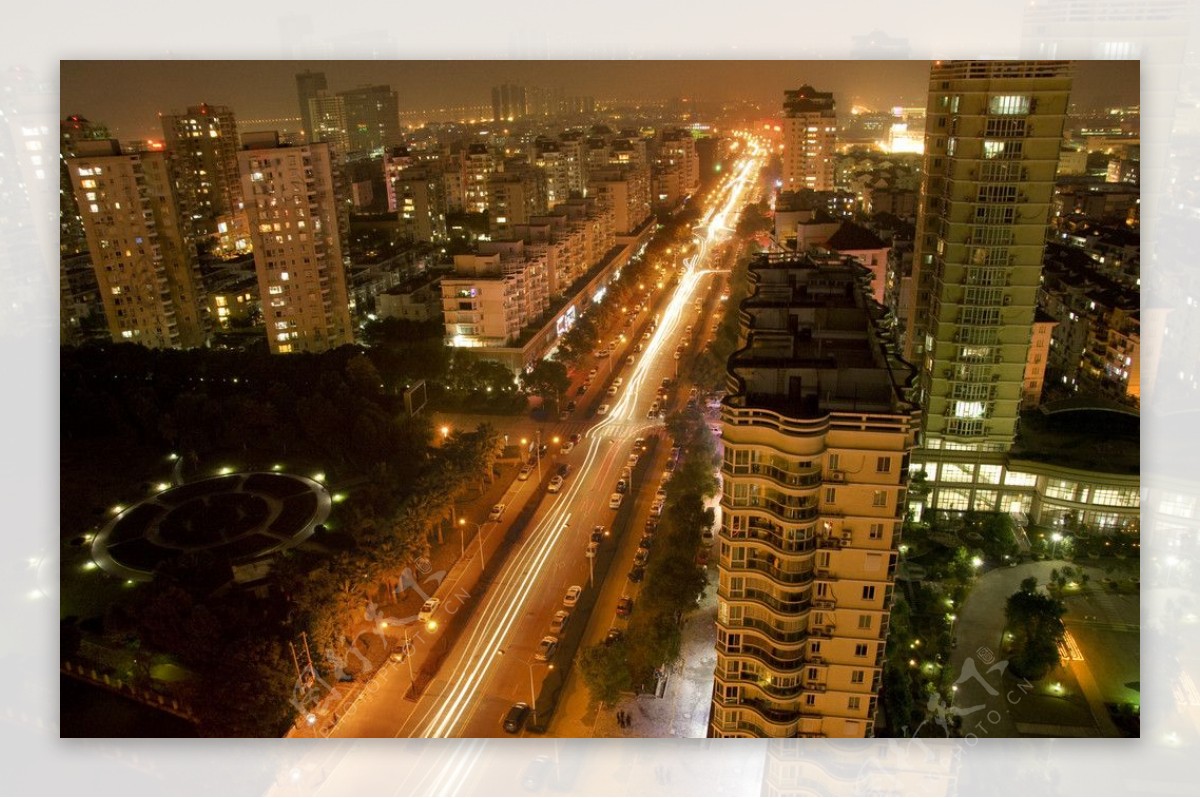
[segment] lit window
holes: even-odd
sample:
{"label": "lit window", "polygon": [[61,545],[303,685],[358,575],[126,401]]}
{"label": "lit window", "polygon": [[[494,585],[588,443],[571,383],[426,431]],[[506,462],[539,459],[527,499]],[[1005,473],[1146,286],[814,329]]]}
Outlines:
{"label": "lit window", "polygon": [[133,331],[129,330],[123,330],[122,333],[122,337],[127,338],[132,338],[133,336]]}
{"label": "lit window", "polygon": [[269,287],[269,294],[274,295],[278,295],[283,293],[283,287],[278,285],[273,285]]}
{"label": "lit window", "polygon": [[1029,113],[1030,97],[1021,95],[999,95],[991,98],[989,102],[989,113],[1000,115],[1021,115]]}
{"label": "lit window", "polygon": [[289,273],[287,272],[282,272],[279,278],[283,281],[288,281],[289,279]]}
{"label": "lit window", "polygon": [[95,203],[91,203],[89,208],[92,213],[99,213],[99,206]]}

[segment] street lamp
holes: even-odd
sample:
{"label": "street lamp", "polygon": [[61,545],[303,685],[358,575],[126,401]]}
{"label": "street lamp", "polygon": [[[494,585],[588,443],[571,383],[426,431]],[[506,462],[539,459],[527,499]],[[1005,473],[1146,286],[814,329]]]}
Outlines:
{"label": "street lamp", "polygon": [[[537,720],[536,692],[534,684],[533,671],[534,664],[537,664],[535,660],[530,660],[527,662],[529,675],[531,698],[531,705],[533,718],[533,722],[536,726]],[[554,663],[545,663],[548,671],[554,670]]]}
{"label": "street lamp", "polygon": [[469,524],[476,528],[481,562],[481,572],[485,569],[484,552],[482,542],[482,533],[480,524],[468,521],[464,518],[459,518],[460,532],[460,555],[465,556],[465,526]]}

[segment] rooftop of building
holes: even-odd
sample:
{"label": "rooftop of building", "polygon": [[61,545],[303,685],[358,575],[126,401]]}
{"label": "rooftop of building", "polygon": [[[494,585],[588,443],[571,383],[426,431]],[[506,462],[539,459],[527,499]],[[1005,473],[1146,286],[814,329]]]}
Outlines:
{"label": "rooftop of building", "polygon": [[850,221],[845,221],[825,244],[827,248],[839,251],[855,251],[885,249],[888,245],[877,235],[869,229]]}
{"label": "rooftop of building", "polygon": [[1044,462],[1065,467],[1116,474],[1137,474],[1140,470],[1140,417],[1133,409],[1105,399],[1085,397],[1049,403],[1033,411],[1022,414],[1016,440],[1010,453],[1013,458]]}
{"label": "rooftop of building", "polygon": [[731,356],[727,367],[732,382],[728,402],[735,406],[765,407],[795,418],[818,417],[831,412],[910,412],[913,408],[907,397],[916,370],[900,358],[894,339],[885,333],[881,324],[886,310],[868,296],[870,271],[848,258],[802,254],[763,253],[750,263],[749,272],[752,294],[740,304],[745,344]]}

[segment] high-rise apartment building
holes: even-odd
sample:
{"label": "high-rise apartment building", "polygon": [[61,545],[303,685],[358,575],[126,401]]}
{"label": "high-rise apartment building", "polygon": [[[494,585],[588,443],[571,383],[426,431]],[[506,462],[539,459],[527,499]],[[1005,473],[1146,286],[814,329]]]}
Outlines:
{"label": "high-rise apartment building", "polygon": [[447,234],[446,219],[447,209],[442,170],[435,164],[420,164],[397,172],[389,182],[389,197],[394,198],[395,207],[405,235],[411,240],[429,242],[445,240]]}
{"label": "high-rise apartment building", "polygon": [[343,102],[348,147],[350,151],[368,153],[398,145],[401,139],[397,93],[388,85],[372,85],[339,92]]}
{"label": "high-rise apartment building", "polygon": [[304,142],[309,143],[315,142],[312,116],[309,101],[316,97],[319,92],[327,89],[325,73],[307,70],[295,75],[303,130],[306,137]]}
{"label": "high-rise apartment building", "polygon": [[907,327],[906,356],[921,368],[918,399],[923,408],[924,448],[1005,452],[1015,438],[1062,135],[1071,84],[1067,61],[998,62],[947,61],[934,63],[930,75],[923,183],[914,252],[912,317]]}
{"label": "high-rise apartment building", "polygon": [[795,191],[807,188],[818,191],[830,191],[835,188],[834,167],[835,148],[837,141],[837,119],[835,103],[832,93],[820,92],[806,84],[799,89],[786,91],[783,109],[783,190]]}
{"label": "high-rise apartment building", "polygon": [[514,225],[524,224],[540,210],[537,176],[532,166],[521,163],[508,163],[504,170],[493,173],[489,178],[487,185],[488,206],[491,230],[498,235],[507,235]]}
{"label": "high-rise apartment building", "polygon": [[341,241],[342,220],[335,193],[333,156],[327,143],[282,147],[275,132],[244,135],[239,161],[250,226],[264,322],[272,353],[318,352],[354,342]]}
{"label": "high-rise apartment building", "polygon": [[71,115],[60,122],[60,252],[64,255],[75,255],[87,248],[82,218],[76,205],[74,187],[66,161],[76,155],[78,142],[85,141],[105,140],[110,137],[109,130],[104,125],[91,122],[82,116]]}
{"label": "high-rise apartment building", "polygon": [[234,114],[228,107],[203,104],[188,108],[185,114],[169,114],[161,117],[165,145],[179,182],[181,200],[194,237],[198,240],[210,239],[216,252],[232,254],[247,249],[248,241],[237,157],[239,142]]}
{"label": "high-rise apartment building", "polygon": [[900,358],[886,329],[884,308],[870,298],[870,272],[850,258],[791,254],[759,254],[748,269],[750,295],[740,304],[741,345],[728,362],[727,393],[722,406],[723,457],[715,683],[709,734],[714,737],[873,737],[906,496],[910,454],[918,433],[919,411],[908,398],[916,370]]}
{"label": "high-rise apartment building", "polygon": [[471,213],[487,213],[489,197],[488,192],[489,179],[496,168],[496,160],[488,145],[476,143],[469,145],[464,157],[464,174],[463,199],[464,211]]}
{"label": "high-rise apartment building", "polygon": [[629,234],[638,229],[646,221],[651,211],[649,168],[629,166],[607,166],[589,170],[588,194],[597,198],[600,206],[613,209],[615,229],[618,235]]}
{"label": "high-rise apartment building", "polygon": [[341,95],[322,90],[317,92],[309,101],[309,113],[312,129],[308,141],[312,143],[324,142],[330,144],[334,152],[334,157],[340,161],[345,159],[350,150],[350,140],[347,121],[345,101]]}
{"label": "high-rise apartment building", "polygon": [[131,342],[154,348],[184,348],[202,346],[206,340],[196,253],[189,240],[168,157],[162,151],[123,154],[115,140],[77,142],[74,157],[67,162],[110,332],[114,342]]}

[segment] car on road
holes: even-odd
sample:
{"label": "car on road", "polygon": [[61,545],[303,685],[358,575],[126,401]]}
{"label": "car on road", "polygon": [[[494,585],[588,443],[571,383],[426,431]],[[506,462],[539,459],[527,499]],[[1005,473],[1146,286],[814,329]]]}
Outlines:
{"label": "car on road", "polygon": [[645,523],[645,528],[648,533],[655,531],[658,527],[659,521],[657,518],[652,517],[648,517]]}
{"label": "car on road", "polygon": [[589,558],[593,558],[597,555],[599,547],[599,543],[590,541],[587,544],[585,552],[585,557]]}
{"label": "car on road", "polygon": [[622,494],[627,493],[628,485],[625,479],[620,479],[616,484],[615,489],[616,493]]}
{"label": "car on road", "polygon": [[660,411],[660,406],[659,402],[655,401],[649,409],[647,414],[647,418],[654,418],[658,416]]}
{"label": "car on road", "polygon": [[644,438],[639,437],[635,439],[633,446],[635,451],[645,451],[647,447],[646,443]]}
{"label": "car on road", "polygon": [[590,383],[584,383],[579,386],[576,390],[576,396],[582,396],[586,393],[590,386]]}
{"label": "car on road", "polygon": [[624,596],[617,602],[616,613],[618,617],[627,617],[631,614],[633,607],[633,599],[628,596]]}
{"label": "car on road", "polygon": [[655,494],[655,500],[665,502],[666,496],[666,492],[664,488],[659,488]]}
{"label": "car on road", "polygon": [[644,332],[642,336],[643,340],[649,340],[651,336],[651,332]]}
{"label": "car on road", "polygon": [[590,539],[593,542],[600,543],[609,533],[603,525],[596,525],[591,532]]}
{"label": "car on road", "polygon": [[651,515],[656,517],[661,516],[663,510],[664,504],[655,502],[651,507]]}
{"label": "car on road", "polygon": [[440,599],[435,598],[431,598],[424,603],[418,615],[418,622],[424,623],[432,620],[434,614],[440,605]]}
{"label": "car on road", "polygon": [[634,356],[632,355],[628,355],[625,362],[627,366],[628,365],[632,366],[634,364],[635,360]]}
{"label": "car on road", "polygon": [[514,734],[520,732],[530,712],[529,706],[522,701],[513,705],[506,714],[503,721],[503,727],[505,731]]}
{"label": "car on road", "polygon": [[563,599],[563,605],[566,607],[573,607],[577,604],[582,592],[582,587],[577,585],[569,587]]}
{"label": "car on road", "polygon": [[533,471],[533,467],[527,464],[522,467],[522,468],[517,478],[522,481],[528,480],[530,476]]}
{"label": "car on road", "polygon": [[649,550],[645,548],[640,548],[635,552],[634,564],[640,566],[644,566],[648,560]]}
{"label": "car on road", "polygon": [[711,543],[714,538],[714,534],[712,529],[707,528],[702,531],[702,541],[706,543]]}
{"label": "car on road", "polygon": [[638,463],[639,459],[639,455],[635,453],[631,453],[628,457],[627,462],[627,466],[630,468],[636,467]]}
{"label": "car on road", "polygon": [[604,416],[608,414],[610,407],[611,406],[607,404],[602,404],[597,410],[597,415]]}
{"label": "car on road", "polygon": [[634,583],[639,583],[643,580],[645,573],[645,566],[635,565],[630,571],[628,575],[629,580]]}
{"label": "car on road", "polygon": [[598,369],[592,368],[589,372],[587,377],[589,381],[595,378],[598,373]]}
{"label": "car on road", "polygon": [[639,542],[639,548],[650,549],[653,543],[653,534],[649,533],[645,533],[642,537]]}
{"label": "car on road", "polygon": [[597,359],[606,358],[610,354],[608,349],[600,349],[602,350],[597,350],[594,354]]}
{"label": "car on road", "polygon": [[563,463],[558,466],[556,470],[556,474],[564,478],[570,474],[572,469],[571,464]]}
{"label": "car on road", "polygon": [[577,403],[572,400],[567,402],[566,408],[567,413],[575,411],[577,408]]}
{"label": "car on road", "polygon": [[615,396],[618,392],[618,386],[612,385],[606,390],[606,395],[611,396]]}
{"label": "car on road", "polygon": [[539,643],[534,655],[534,659],[541,661],[549,661],[553,656],[559,644],[558,638],[553,636],[545,636]]}
{"label": "car on road", "polygon": [[560,454],[569,454],[573,449],[575,445],[572,441],[566,441],[560,448]]}
{"label": "car on road", "polygon": [[613,385],[619,388],[622,386],[624,381],[622,377],[618,377],[613,380]]}
{"label": "car on road", "polygon": [[494,521],[500,520],[507,506],[503,504],[494,504],[488,516],[489,520]]}
{"label": "car on road", "polygon": [[561,633],[565,627],[571,616],[571,612],[564,610],[559,610],[553,615],[550,625],[550,631],[555,634]]}
{"label": "car on road", "polygon": [[604,641],[604,645],[611,645],[619,641],[623,638],[623,634],[621,630],[613,627],[606,634]]}
{"label": "car on road", "polygon": [[413,653],[413,644],[410,642],[402,642],[396,650],[389,655],[389,659],[394,662],[403,662]]}
{"label": "car on road", "polygon": [[681,359],[682,353],[682,347],[675,349],[673,357],[677,360]]}
{"label": "car on road", "polygon": [[549,493],[558,493],[561,489],[564,481],[562,476],[555,475],[550,481],[547,488]]}
{"label": "car on road", "polygon": [[578,433],[574,433],[569,438],[570,442],[577,444],[581,441],[581,435]]}
{"label": "car on road", "polygon": [[623,498],[622,494],[618,493],[614,493],[610,496],[609,505],[610,509],[618,510],[621,506]]}

